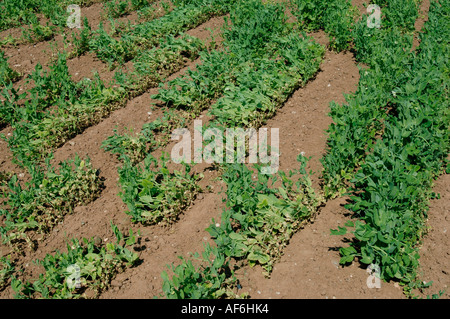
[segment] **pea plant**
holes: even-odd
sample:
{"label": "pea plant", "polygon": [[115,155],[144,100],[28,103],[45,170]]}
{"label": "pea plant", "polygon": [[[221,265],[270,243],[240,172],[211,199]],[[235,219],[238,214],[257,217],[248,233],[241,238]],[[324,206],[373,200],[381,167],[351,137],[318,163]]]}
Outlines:
{"label": "pea plant", "polygon": [[158,160],[150,154],[144,159],[143,164],[133,165],[128,157],[124,157],[124,165],[119,170],[119,182],[122,188],[120,196],[127,205],[129,210],[126,213],[130,215],[133,222],[139,222],[143,224],[167,224],[175,222],[182,211],[189,206],[201,189],[196,182],[203,176],[195,174],[190,174],[190,166],[186,163],[184,172],[176,170],[171,173],[167,167],[168,158],[164,155]]}
{"label": "pea plant", "polygon": [[9,178],[5,188],[0,195],[7,200],[3,204],[4,208],[0,209],[0,214],[5,217],[4,224],[0,228],[2,240],[13,248],[17,249],[21,243],[26,242],[31,248],[35,247],[31,232],[47,233],[68,214],[72,212],[77,205],[87,204],[99,196],[101,189],[101,182],[96,170],[92,166],[89,159],[83,160],[77,156],[72,160],[61,162],[58,170],[51,166],[48,158],[44,167],[36,166],[29,166],[28,168],[31,179],[23,185],[16,174]]}
{"label": "pea plant", "polygon": [[99,294],[108,288],[112,280],[119,273],[136,264],[139,259],[139,255],[130,248],[137,242],[137,236],[131,229],[128,236],[124,236],[116,226],[110,223],[117,242],[99,243],[93,238],[89,239],[85,238],[79,239],[73,238],[67,245],[67,252],[57,251],[53,254],[48,254],[41,260],[36,260],[35,264],[45,269],[35,281],[22,280],[12,275],[12,288],[16,293],[15,297],[19,299],[74,299],[97,298]]}

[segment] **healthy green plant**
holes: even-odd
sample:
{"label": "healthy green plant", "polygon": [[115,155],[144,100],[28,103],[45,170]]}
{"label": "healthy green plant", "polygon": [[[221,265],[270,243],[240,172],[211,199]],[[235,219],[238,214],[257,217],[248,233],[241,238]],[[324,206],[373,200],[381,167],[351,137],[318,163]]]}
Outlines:
{"label": "healthy green plant", "polygon": [[396,110],[391,105],[396,97],[398,88],[409,80],[411,60],[414,54],[411,50],[413,38],[396,29],[386,29],[368,28],[364,16],[362,20],[356,24],[353,31],[354,37],[355,53],[357,60],[367,64],[370,68],[360,68],[360,79],[357,90],[354,94],[346,95],[346,103],[339,105],[335,103],[330,104],[330,116],[334,119],[328,130],[329,137],[327,155],[321,160],[325,168],[323,174],[324,182],[323,186],[326,196],[330,198],[338,196],[345,193],[355,172],[378,139],[383,134],[385,118]]}
{"label": "healthy green plant", "polygon": [[225,23],[223,31],[223,50],[214,50],[200,54],[202,62],[194,71],[188,71],[187,75],[171,81],[166,85],[161,83],[158,94],[151,96],[172,106],[186,109],[194,115],[198,114],[213,101],[217,100],[211,111],[215,121],[223,125],[258,126],[267,118],[271,116],[293,90],[304,84],[318,69],[324,49],[309,38],[298,36],[286,22],[287,17],[281,4],[263,4],[258,1],[241,2],[230,12],[230,23]]}
{"label": "healthy green plant", "polygon": [[210,114],[214,116],[214,121],[224,126],[251,127],[258,127],[263,124],[266,119],[272,117],[278,109],[283,104],[290,94],[303,85],[317,72],[324,53],[324,48],[310,39],[291,34],[273,41],[279,49],[273,53],[271,57],[255,57],[252,61],[241,65],[243,72],[237,73],[235,83],[227,85],[223,96],[212,106]]}
{"label": "healthy green plant", "polygon": [[11,83],[4,88],[2,93],[4,100],[0,107],[0,113],[3,121],[12,125],[25,119],[29,121],[35,118],[39,118],[41,112],[47,108],[59,102],[74,101],[77,97],[77,92],[79,89],[74,81],[72,81],[67,65],[66,59],[63,55],[59,55],[58,59],[49,67],[50,71],[43,71],[42,65],[37,64],[34,71],[27,77],[27,83],[31,82],[35,85],[26,92],[22,94],[18,94],[18,92]]}
{"label": "healthy green plant", "polygon": [[19,2],[11,0],[6,0],[1,2],[0,6],[1,12],[8,12],[8,15],[4,14],[0,20],[0,30],[5,30],[12,27],[18,26],[22,24],[26,24],[34,22],[38,19],[35,14],[35,8],[38,7],[38,1],[21,1]]}
{"label": "healthy green plant", "polygon": [[329,35],[330,41],[330,47],[334,50],[339,51],[351,49],[352,36],[351,32],[356,19],[358,10],[352,5],[351,1],[334,0],[330,1],[310,0],[291,0],[290,5],[293,15],[297,18],[300,29],[304,30],[308,32],[315,31],[322,29]]}
{"label": "healthy green plant", "polygon": [[[192,254],[193,261],[180,256],[181,264],[168,266],[169,270],[172,270],[173,274],[171,279],[166,271],[162,272],[161,276],[163,280],[163,292],[166,298],[171,299],[210,299],[233,298],[241,298],[246,296],[240,296],[236,294],[237,280],[229,264],[230,260],[216,248],[208,244],[204,244],[204,250],[201,254],[197,253]],[[199,264],[198,266],[193,263]]]}
{"label": "healthy green plant", "polygon": [[382,0],[375,3],[380,6],[383,12],[382,19],[383,28],[398,28],[403,32],[407,32],[412,33],[415,29],[415,22],[418,16],[418,11],[419,5],[421,1],[415,0]]}
{"label": "healthy green plant", "polygon": [[[382,280],[399,280],[405,287],[405,291],[408,295],[412,289],[423,287],[418,281],[419,249],[423,235],[426,231],[426,221],[428,209],[428,202],[432,195],[433,180],[443,172],[450,147],[450,137],[448,129],[450,122],[450,114],[448,110],[448,90],[449,76],[445,66],[449,51],[448,40],[448,20],[449,4],[443,0],[431,3],[429,18],[421,35],[421,43],[417,52],[411,55],[401,81],[392,93],[393,97],[390,101],[389,110],[384,122],[382,139],[378,140],[373,149],[365,158],[359,169],[351,180],[353,195],[350,202],[346,207],[355,213],[356,220],[348,223],[347,227],[353,227],[354,240],[349,247],[341,248],[341,263],[350,263],[357,257],[362,264],[376,264],[380,266]],[[344,234],[348,231],[345,226],[331,232],[337,235]]]}
{"label": "healthy green plant", "polygon": [[89,42],[90,38],[92,35],[92,30],[89,24],[87,17],[83,17],[83,25],[80,32],[79,31],[79,36],[76,35],[74,31],[72,31],[71,36],[72,38],[71,43],[75,48],[68,55],[68,57],[71,57],[80,56],[89,51]]}

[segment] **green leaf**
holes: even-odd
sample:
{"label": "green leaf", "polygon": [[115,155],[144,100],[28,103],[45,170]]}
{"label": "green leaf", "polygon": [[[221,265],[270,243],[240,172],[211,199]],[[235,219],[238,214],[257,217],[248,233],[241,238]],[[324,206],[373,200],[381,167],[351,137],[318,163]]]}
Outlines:
{"label": "green leaf", "polygon": [[257,261],[261,264],[263,265],[269,262],[270,260],[270,256],[257,251],[253,251],[248,254],[247,259],[250,261]]}
{"label": "green leaf", "polygon": [[342,264],[345,264],[350,263],[354,260],[355,256],[351,255],[349,256],[345,256],[341,257],[340,262],[338,263]]}
{"label": "green leaf", "polygon": [[371,264],[373,260],[373,258],[374,257],[365,255],[364,257],[360,259],[360,262],[366,264]]}
{"label": "green leaf", "polygon": [[347,234],[347,229],[344,227],[338,226],[338,230],[333,229],[329,230],[331,231],[331,235],[343,235]]}
{"label": "green leaf", "polygon": [[142,196],[138,199],[142,202],[146,204],[149,204],[153,202],[154,201],[154,197],[150,196]]}

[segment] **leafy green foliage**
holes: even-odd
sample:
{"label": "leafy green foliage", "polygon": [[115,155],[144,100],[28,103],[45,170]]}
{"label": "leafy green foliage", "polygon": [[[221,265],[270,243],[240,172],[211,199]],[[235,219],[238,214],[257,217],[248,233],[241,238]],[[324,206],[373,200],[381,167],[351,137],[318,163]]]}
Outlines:
{"label": "leafy green foliage", "polygon": [[271,117],[293,91],[304,84],[317,72],[324,53],[323,47],[308,38],[304,38],[292,34],[272,41],[274,45],[279,49],[273,53],[272,57],[254,57],[252,61],[240,65],[241,72],[237,73],[235,82],[227,85],[224,94],[212,107],[210,112],[214,117],[215,121],[223,125],[233,126],[256,127],[260,126],[266,119]]}
{"label": "leafy green foliage", "polygon": [[331,110],[330,114],[334,123],[329,126],[328,153],[322,160],[324,167],[324,190],[327,197],[334,197],[344,193],[348,187],[348,182],[353,178],[355,171],[364,160],[365,156],[370,152],[378,137],[383,134],[385,120],[389,113],[394,113],[395,109],[392,104],[397,94],[399,87],[409,81],[411,60],[414,54],[411,50],[412,44],[412,38],[402,33],[397,29],[386,29],[368,28],[364,18],[353,29],[356,58],[360,61],[365,63],[371,68],[365,69],[360,69],[360,79],[357,91],[353,94],[346,96],[346,103],[342,105],[333,102],[330,106]]}
{"label": "leafy green foliage", "polygon": [[241,297],[232,292],[237,283],[236,278],[230,269],[229,260],[225,255],[221,253],[217,247],[213,247],[208,244],[204,244],[204,251],[200,254],[195,252],[192,257],[200,264],[197,268],[192,261],[183,257],[179,257],[181,260],[181,264],[176,266],[173,264],[169,268],[174,273],[171,280],[165,270],[161,275],[163,279],[163,292],[168,299],[209,299],[232,298]]}
{"label": "leafy green foliage", "polygon": [[[44,158],[55,148],[82,131],[87,127],[97,122],[103,117],[124,103],[125,90],[121,88],[106,88],[96,73],[93,80],[86,79],[76,84],[70,80],[56,83],[56,90],[63,89],[66,94],[53,96],[54,92],[40,91],[32,95],[31,99],[25,102],[24,107],[16,108],[17,123],[13,121],[11,125],[15,129],[12,136],[7,139],[9,147],[14,155],[14,161],[20,165],[25,166],[36,161],[40,161]],[[54,103],[57,107],[43,112],[39,109],[47,103],[40,103],[40,97],[54,97]],[[67,89],[76,86],[72,91]]]}
{"label": "leafy green foliage", "polygon": [[56,26],[64,26],[68,16],[68,12],[66,12],[67,6],[71,4],[84,5],[88,5],[94,2],[91,0],[24,0],[19,1],[13,0],[5,0],[0,2],[0,12],[6,12],[9,14],[3,14],[0,18],[0,31],[2,31],[14,27],[31,24],[37,25],[39,20],[37,14],[42,14],[47,18],[49,18],[52,24]]}
{"label": "leafy green foliage", "polygon": [[171,223],[175,221],[183,210],[188,207],[200,190],[197,181],[202,177],[198,175],[190,175],[190,166],[185,163],[185,173],[178,171],[170,172],[167,166],[168,157],[162,156],[159,163],[150,153],[144,160],[143,165],[134,165],[124,156],[124,166],[119,169],[119,182],[122,188],[120,195],[122,199],[127,205],[129,210],[127,212],[131,217],[133,222],[140,222],[144,224]]}
{"label": "leafy green foliage", "polygon": [[79,36],[75,35],[75,32],[72,32],[72,39],[71,44],[75,47],[73,51],[68,55],[71,56],[80,56],[85,53],[89,51],[89,44],[90,38],[92,35],[92,30],[86,17],[84,17],[83,20],[83,25],[80,32],[79,31]]}
{"label": "leafy green foliage", "polygon": [[[68,6],[74,4],[84,6],[92,4],[96,0],[39,0],[23,0],[19,1],[11,0],[0,1],[0,12],[7,12],[7,14],[2,14],[0,18],[0,31],[19,26],[22,30],[22,35],[19,37],[8,36],[0,41],[0,46],[16,45],[26,43],[34,43],[51,39],[65,28],[70,13],[66,11]],[[47,21],[43,22],[41,18],[47,18]]]}
{"label": "leafy green foliage", "polygon": [[185,118],[171,110],[165,112],[163,116],[149,123],[144,124],[141,131],[133,136],[133,130],[130,128],[130,134],[118,134],[117,129],[114,129],[114,134],[106,139],[102,144],[102,148],[114,154],[116,154],[122,159],[127,159],[134,165],[143,160],[147,154],[161,146],[163,146],[167,144],[169,140],[169,135],[175,128],[182,127],[185,121]]}
{"label": "leafy green foliage", "polygon": [[37,8],[39,8],[39,1],[34,0],[22,1],[5,0],[1,2],[0,6],[1,12],[9,12],[1,16],[0,23],[0,30],[5,30],[12,27],[18,26],[22,24],[27,24],[32,23],[37,21],[37,18],[35,14]]}
{"label": "leafy green foliage", "polygon": [[324,52],[323,48],[309,39],[295,34],[287,23],[283,5],[270,3],[264,4],[259,1],[239,2],[230,14],[230,23],[225,23],[223,32],[224,42],[224,49],[220,51],[215,50],[201,54],[202,63],[193,71],[189,70],[186,75],[169,82],[166,89],[161,83],[159,93],[151,97],[163,101],[176,107],[182,107],[196,115],[214,100],[218,99],[211,111],[216,123],[231,125],[258,126],[268,117],[272,116],[276,110],[295,89],[306,82],[317,70]]}
{"label": "leafy green foliage", "polygon": [[18,80],[21,76],[18,72],[11,69],[7,61],[7,57],[6,59],[3,51],[0,51],[0,87],[4,86],[10,82],[14,82]]}
{"label": "leafy green foliage", "polygon": [[[288,175],[283,172],[273,176],[263,174],[259,171],[260,167],[256,166],[258,170],[258,181],[252,178],[253,172],[244,165],[240,164],[229,165],[223,174],[223,178],[227,185],[227,198],[226,203],[227,207],[222,214],[220,227],[213,224],[207,229],[217,244],[224,252],[228,256],[235,258],[246,258],[251,266],[257,264],[262,265],[266,275],[270,276],[274,263],[281,257],[283,249],[287,244],[294,233],[308,220],[315,214],[318,208],[324,201],[323,197],[315,192],[311,185],[311,181],[305,170],[307,159],[301,155],[297,158],[301,165],[299,170],[290,171]],[[281,180],[281,186],[273,187],[279,176]],[[297,176],[297,181],[291,178],[295,175]]]}
{"label": "leafy green foliage", "polygon": [[3,257],[0,257],[0,291],[2,291],[7,285],[9,281],[9,280],[14,273],[15,271],[15,267],[14,262],[12,262],[10,257],[5,256],[1,256]]}
{"label": "leafy green foliage", "polygon": [[[28,76],[28,81],[34,82],[34,86],[26,93],[19,95],[12,85],[6,86],[2,93],[5,100],[0,106],[0,113],[3,117],[4,121],[12,125],[24,119],[38,118],[40,116],[39,112],[44,111],[46,108],[59,102],[66,102],[66,100],[72,101],[76,99],[79,89],[76,84],[72,80],[67,65],[66,59],[63,55],[59,55],[57,60],[53,64],[49,66],[50,71],[43,71],[42,65],[37,64],[34,71]],[[19,100],[26,98],[25,102],[19,105]]]}
{"label": "leafy green foliage", "polygon": [[291,0],[292,12],[297,19],[301,29],[310,32],[322,29],[329,34],[330,40],[330,47],[337,51],[347,50],[351,48],[352,36],[351,31],[355,22],[357,14],[357,9],[351,5],[351,1],[345,0],[322,1],[318,0]]}
{"label": "leafy green foliage", "polygon": [[[134,61],[136,70],[128,74],[121,72],[116,72],[116,81],[118,85],[107,88],[96,73],[92,79],[85,79],[77,83],[72,80],[67,67],[66,56],[60,55],[58,59],[50,68],[50,72],[44,72],[39,64],[30,77],[36,84],[28,93],[28,97],[22,105],[18,105],[18,101],[24,98],[10,84],[2,93],[6,100],[0,106],[0,114],[3,122],[12,124],[14,130],[13,135],[7,139],[9,147],[13,153],[15,162],[22,165],[43,159],[52,150],[97,122],[114,110],[124,105],[128,99],[142,93],[150,87],[155,86],[165,77],[182,67],[187,59],[194,59],[204,47],[202,42],[196,38],[187,35],[176,39],[170,36],[161,40],[161,47],[142,52]],[[51,110],[46,110],[49,105],[54,106]]]}
{"label": "leafy green foliage", "polygon": [[[38,298],[49,299],[72,299],[87,298],[87,293],[91,291],[95,294],[90,298],[96,298],[103,291],[108,288],[111,281],[117,273],[123,270],[128,266],[133,266],[138,261],[138,254],[126,248],[136,243],[136,236],[131,229],[128,237],[124,237],[117,227],[111,223],[117,241],[105,244],[96,242],[93,238],[89,239],[83,238],[82,240],[74,239],[67,245],[67,252],[56,251],[53,255],[47,254],[43,260],[36,260],[36,264],[43,267],[45,272],[39,275],[38,279],[32,282],[27,281],[23,282],[19,279],[13,277],[13,281],[12,286],[16,293],[16,298],[25,299],[34,299]],[[74,269],[75,265],[79,269],[78,274],[79,278],[74,278]],[[125,241],[124,245],[120,241]]]}
{"label": "leafy green foliage", "polygon": [[213,16],[223,14],[229,10],[229,6],[237,0],[197,0],[184,3],[178,1],[173,10],[157,19],[129,26],[127,32],[121,32],[119,38],[115,38],[101,27],[94,34],[90,41],[90,50],[96,53],[101,60],[112,64],[122,64],[134,58],[140,51],[151,48],[157,45],[161,39],[170,36],[175,36],[207,21]]}
{"label": "leafy green foliage", "polygon": [[46,25],[37,24],[33,24],[28,28],[22,28],[22,37],[21,42],[34,43],[38,42],[45,41],[52,39],[55,34],[55,30],[56,28],[51,26],[47,23]]}
{"label": "leafy green foliage", "polygon": [[[432,3],[419,48],[417,54],[409,54],[409,49],[403,53],[394,46],[387,50],[392,56],[397,55],[397,61],[405,61],[404,65],[388,68],[383,66],[383,62],[393,58],[389,56],[382,58],[382,54],[374,50],[374,67],[382,69],[391,76],[396,73],[402,74],[392,90],[384,93],[391,96],[389,100],[389,111],[383,120],[383,136],[373,147],[373,151],[368,154],[351,180],[355,192],[351,203],[346,206],[360,219],[353,222],[355,240],[350,246],[341,249],[342,263],[352,262],[357,256],[363,264],[373,263],[380,266],[381,278],[385,280],[397,279],[406,285],[407,290],[417,287],[417,271],[419,260],[419,245],[426,228],[428,202],[432,195],[433,180],[445,169],[446,158],[450,147],[450,137],[448,129],[450,122],[450,114],[448,110],[448,89],[449,77],[445,67],[449,50],[448,35],[448,20],[449,4],[443,0]],[[347,230],[343,228],[332,233],[344,234]],[[402,43],[402,39],[398,37],[392,44]]]}
{"label": "leafy green foliage", "polygon": [[404,32],[413,32],[415,29],[415,22],[418,16],[418,10],[420,1],[414,0],[384,0],[376,2],[381,8],[383,13],[382,17],[382,22],[383,28],[395,28],[399,29]]}
{"label": "leafy green foliage", "polygon": [[104,9],[107,17],[113,18],[117,18],[123,16],[132,12],[133,11],[144,9],[152,3],[157,1],[155,0],[112,0],[104,3]]}
{"label": "leafy green foliage", "polygon": [[[146,131],[142,132],[137,136],[133,136],[126,133],[122,135],[118,134],[117,129],[114,129],[114,134],[106,139],[102,144],[102,148],[114,154],[118,154],[122,158],[125,156],[130,160],[132,164],[136,164],[142,160],[147,153],[147,143],[152,142],[153,138],[153,135],[151,131],[147,133]],[[131,135],[133,133],[133,129],[129,129]]]}
{"label": "leafy green foliage", "polygon": [[95,52],[98,58],[104,62],[108,62],[112,68],[113,63],[122,64],[130,60],[137,54],[138,48],[136,44],[132,40],[129,36],[123,36],[119,41],[105,31],[104,27],[102,22],[100,22],[99,28],[93,32],[91,39],[89,41],[89,50]]}
{"label": "leafy green foliage", "polygon": [[169,36],[160,39],[159,47],[144,51],[139,54],[132,60],[134,71],[130,73],[124,74],[120,71],[115,74],[118,79],[118,83],[129,88],[133,95],[141,93],[151,86],[156,86],[163,81],[165,77],[181,68],[189,60],[193,60],[198,57],[199,53],[205,49],[204,43],[197,38],[187,35],[182,35],[179,37]]}

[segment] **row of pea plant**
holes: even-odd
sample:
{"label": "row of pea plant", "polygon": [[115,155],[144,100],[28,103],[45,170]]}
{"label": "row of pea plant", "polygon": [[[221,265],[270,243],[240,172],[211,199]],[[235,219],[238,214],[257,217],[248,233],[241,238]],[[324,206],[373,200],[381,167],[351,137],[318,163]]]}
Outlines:
{"label": "row of pea plant", "polygon": [[10,0],[5,0],[0,3],[0,12],[4,12],[0,18],[0,32],[15,27],[21,29],[21,36],[17,37],[9,35],[0,41],[0,46],[4,46],[15,45],[25,43],[34,43],[49,40],[61,32],[66,29],[68,20],[73,11],[68,10],[70,5],[89,6],[97,2],[101,2],[104,0],[66,0],[62,1],[50,0],[41,0],[43,1],[29,0],[18,1]]}
{"label": "row of pea plant", "polygon": [[[379,30],[369,29],[362,26],[356,29],[357,57],[368,63],[371,68],[362,71],[362,82],[371,78],[371,82],[360,88],[355,97],[359,102],[351,102],[345,106],[345,112],[337,105],[332,112],[339,126],[348,123],[354,132],[363,132],[352,137],[334,127],[330,131],[330,150],[324,161],[327,177],[338,176],[347,180],[352,200],[346,207],[354,212],[355,220],[348,223],[354,238],[350,246],[341,248],[341,264],[350,263],[356,258],[363,264],[377,264],[380,268],[380,275],[383,280],[396,280],[403,284],[407,293],[424,285],[418,280],[419,248],[427,228],[426,223],[433,182],[444,170],[449,149],[448,74],[444,69],[448,61],[448,19],[449,5],[444,1],[432,1],[427,22],[420,36],[421,44],[415,52],[411,50],[414,19],[407,16],[407,12],[417,12],[417,3],[410,1],[387,1],[383,11],[390,23]],[[363,108],[369,110],[365,122],[355,118]],[[346,227],[339,227],[333,234],[344,234],[348,231]],[[398,7],[409,9],[399,14]],[[376,106],[371,96],[378,97]]]}
{"label": "row of pea plant", "polygon": [[11,137],[5,137],[17,163],[21,165],[44,158],[50,152],[81,132],[86,128],[96,123],[116,109],[125,105],[127,100],[140,94],[150,87],[155,86],[167,76],[184,66],[187,60],[195,58],[204,47],[203,43],[197,39],[189,36],[184,36],[176,39],[172,37],[164,39],[159,47],[141,53],[133,62],[135,70],[131,73],[126,73],[121,70],[117,71],[115,86],[106,86],[96,73],[92,79],[86,78],[79,82],[73,81],[69,72],[65,55],[61,54],[56,62],[51,66],[48,72],[42,70],[41,66],[37,65],[35,70],[29,77],[29,81],[33,81],[34,85],[28,92],[20,94],[11,84],[5,88],[2,93],[5,99],[0,107],[0,114],[3,122],[10,124],[14,130]]}
{"label": "row of pea plant", "polygon": [[[77,299],[98,298],[100,294],[109,288],[112,280],[127,268],[135,266],[139,260],[139,256],[135,249],[139,244],[139,234],[135,234],[131,229],[126,237],[117,226],[111,223],[112,231],[116,240],[108,243],[92,238],[72,239],[67,241],[66,251],[57,251],[52,254],[48,254],[42,259],[37,259],[33,262],[43,270],[36,279],[26,277],[21,274],[11,274],[11,285],[17,299]],[[11,268],[15,266],[8,262],[5,269],[11,273]]]}
{"label": "row of pea plant", "polygon": [[263,4],[258,1],[240,2],[232,12],[223,29],[223,48],[201,53],[201,62],[194,71],[189,70],[186,75],[160,85],[159,93],[151,97],[162,101],[169,106],[186,110],[195,115],[207,108],[214,102],[209,113],[214,117],[214,122],[223,125],[236,125],[248,127],[261,125],[265,119],[274,115],[276,110],[295,89],[303,85],[317,72],[324,53],[324,48],[316,43],[312,39],[295,32],[287,22],[283,4]]}
{"label": "row of pea plant", "polygon": [[[282,172],[272,175],[261,173],[262,165],[257,165],[252,169],[241,163],[221,165],[222,179],[226,185],[225,200],[226,206],[219,221],[213,220],[208,230],[216,245],[205,244],[203,253],[194,253],[191,259],[183,257],[181,264],[168,266],[172,277],[165,270],[162,274],[164,296],[168,298],[247,298],[247,293],[239,293],[239,282],[235,275],[236,267],[260,265],[266,276],[270,276],[274,265],[281,256],[292,235],[313,217],[324,202],[323,196],[314,190],[306,166],[308,159],[301,155],[298,158],[300,168],[286,173]],[[212,107],[212,126],[221,127],[237,125],[257,128],[279,107],[296,88],[304,84],[318,69],[324,49],[307,38],[295,36],[287,23],[283,5],[272,3],[264,4],[258,1],[247,1],[230,12],[230,26],[224,29],[224,50],[202,55],[204,62],[186,77],[171,82],[168,89],[159,90],[158,96],[170,105],[184,108],[188,110],[205,108],[207,103],[218,97],[217,101]],[[226,61],[226,67],[214,61]],[[181,86],[181,93],[176,92],[176,86]],[[207,74],[221,74],[217,76],[206,77]],[[227,73],[220,72],[223,68]]]}
{"label": "row of pea plant", "polygon": [[351,1],[345,0],[346,1],[336,0],[329,1],[311,0],[290,0],[290,7],[292,14],[297,18],[297,24],[300,29],[308,32],[320,30],[324,30],[328,34],[330,42],[330,48],[337,51],[348,50],[351,48],[352,40],[352,30],[358,16],[358,9],[352,5]]}
{"label": "row of pea plant", "polygon": [[[8,59],[3,51],[0,51],[0,88],[2,88],[8,84],[12,82],[15,82],[21,78],[21,74],[18,72],[12,69],[8,62]],[[2,124],[0,121],[0,125]]]}
{"label": "row of pea plant", "polygon": [[[333,121],[328,130],[328,151],[322,160],[325,169],[323,173],[324,185],[324,190],[327,197],[332,198],[345,193],[348,181],[352,179],[356,170],[373,147],[375,143],[383,134],[385,119],[392,110],[390,106],[396,95],[396,88],[405,81],[405,76],[410,64],[411,58],[414,54],[411,50],[413,38],[401,28],[397,27],[395,23],[383,24],[381,28],[368,28],[365,14],[352,30],[355,56],[358,62],[364,63],[367,67],[360,67],[360,79],[356,92],[346,96],[346,102],[342,105],[333,102],[330,106],[330,115]],[[383,9],[391,20],[395,21],[396,15],[389,15],[391,11]],[[405,1],[405,7],[410,6],[414,1]],[[414,27],[414,20],[409,21],[409,28]],[[417,17],[417,6],[415,16]]]}
{"label": "row of pea plant", "polygon": [[197,0],[191,1],[179,0],[173,2],[174,8],[169,12],[158,18],[141,23],[128,25],[122,28],[114,29],[108,33],[101,24],[98,30],[92,32],[89,38],[88,45],[84,45],[84,50],[89,50],[95,53],[99,59],[115,67],[131,60],[144,50],[152,48],[159,44],[159,40],[169,35],[175,36],[190,29],[194,28],[207,21],[214,16],[222,15],[227,13],[236,0]]}

